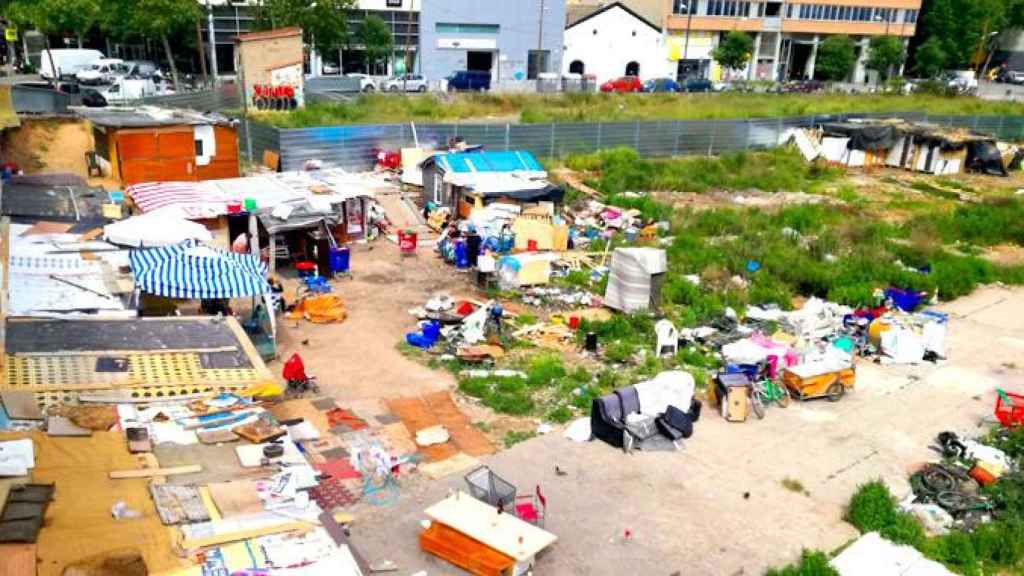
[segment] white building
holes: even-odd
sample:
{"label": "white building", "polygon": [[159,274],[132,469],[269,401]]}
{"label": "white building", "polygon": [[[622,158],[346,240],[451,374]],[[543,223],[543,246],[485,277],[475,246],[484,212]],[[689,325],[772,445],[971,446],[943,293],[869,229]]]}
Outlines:
{"label": "white building", "polygon": [[564,34],[563,73],[594,75],[599,83],[626,75],[638,76],[643,80],[676,76],[675,63],[669,59],[670,54],[661,28],[620,2],[615,2],[601,6],[571,6],[567,8],[566,27]]}

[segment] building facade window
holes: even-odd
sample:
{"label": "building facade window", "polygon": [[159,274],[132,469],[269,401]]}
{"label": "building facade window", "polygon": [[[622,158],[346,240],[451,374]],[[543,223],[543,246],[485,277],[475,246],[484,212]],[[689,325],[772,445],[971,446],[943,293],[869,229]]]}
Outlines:
{"label": "building facade window", "polygon": [[708,2],[707,15],[710,16],[736,17],[745,17],[749,16],[751,2],[743,0],[711,0]]}
{"label": "building facade window", "polygon": [[[897,22],[897,9],[851,6],[845,6],[826,4],[801,4],[797,5],[789,4],[787,8],[787,18],[806,20],[835,21],[880,22]],[[916,22],[918,10],[905,10],[905,22]]]}
{"label": "building facade window", "polygon": [[673,0],[673,13],[676,14],[686,15],[691,14],[696,14],[697,4],[698,0]]}
{"label": "building facade window", "polygon": [[527,71],[527,78],[532,80],[537,79],[539,74],[549,72],[550,51],[546,50],[531,50],[528,52]]}
{"label": "building facade window", "polygon": [[907,9],[904,13],[904,23],[916,23],[918,19],[919,10],[914,9]]}
{"label": "building facade window", "polygon": [[439,22],[435,24],[435,29],[438,34],[484,34],[497,35],[500,31],[500,25],[478,24],[444,23]]}

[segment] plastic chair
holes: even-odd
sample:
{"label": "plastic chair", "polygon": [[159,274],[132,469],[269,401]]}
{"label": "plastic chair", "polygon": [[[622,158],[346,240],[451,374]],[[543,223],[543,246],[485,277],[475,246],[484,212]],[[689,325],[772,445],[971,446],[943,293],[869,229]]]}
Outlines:
{"label": "plastic chair", "polygon": [[666,347],[670,352],[673,356],[678,353],[678,331],[674,325],[667,319],[662,319],[655,324],[655,331],[657,339],[656,351],[656,356],[661,356],[665,354]]}
{"label": "plastic chair", "polygon": [[515,509],[516,515],[522,520],[543,528],[546,515],[546,499],[542,494],[540,486],[536,485],[535,494],[516,496]]}

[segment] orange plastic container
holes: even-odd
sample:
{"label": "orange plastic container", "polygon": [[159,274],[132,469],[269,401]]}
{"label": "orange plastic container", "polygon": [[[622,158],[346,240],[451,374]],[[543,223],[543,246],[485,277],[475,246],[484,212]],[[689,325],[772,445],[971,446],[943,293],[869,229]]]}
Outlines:
{"label": "orange plastic container", "polygon": [[969,476],[978,482],[982,486],[988,486],[995,483],[997,479],[992,473],[980,466],[976,465],[968,472]]}

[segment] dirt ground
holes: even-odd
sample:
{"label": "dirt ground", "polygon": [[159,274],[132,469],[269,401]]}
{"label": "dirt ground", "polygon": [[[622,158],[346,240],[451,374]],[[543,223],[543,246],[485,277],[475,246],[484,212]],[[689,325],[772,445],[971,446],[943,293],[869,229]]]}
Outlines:
{"label": "dirt ground", "polygon": [[50,119],[24,119],[21,127],[5,131],[3,142],[3,161],[16,163],[25,173],[72,173],[87,179],[88,174],[85,162],[85,152],[94,149],[93,137],[85,120]]}
{"label": "dirt ground", "polygon": [[[927,446],[939,431],[951,429],[973,434],[992,413],[995,386],[1024,390],[1024,323],[1024,290],[992,286],[940,308],[950,313],[946,361],[941,365],[889,366],[859,363],[857,390],[838,403],[813,401],[783,409],[772,408],[765,420],[731,425],[707,409],[682,452],[627,455],[600,442],[574,444],[556,432],[521,443],[484,461],[525,493],[539,483],[548,501],[547,529],[559,536],[559,541],[538,559],[535,574],[582,575],[761,574],[767,567],[793,561],[803,547],[833,550],[857,536],[853,528],[842,521],[843,507],[859,483],[882,477],[899,495],[908,491],[907,470],[936,456]],[[404,575],[424,570],[431,576],[464,573],[419,551],[417,540],[423,509],[465,483],[459,475],[433,482],[407,477],[401,481],[402,497],[392,507],[359,506],[352,539],[370,560],[396,560]],[[339,327],[366,342],[343,344],[331,364],[375,378],[381,389],[407,389],[425,381],[441,384],[440,375],[423,375],[423,368],[409,366],[385,351],[394,334],[368,337],[356,328],[363,326],[389,327],[388,321],[355,319]],[[373,384],[348,384],[352,377],[337,385],[341,394],[380,393]],[[365,370],[347,354],[372,350],[383,357]],[[378,273],[412,274],[387,261],[371,268]],[[398,300],[411,299],[418,288],[392,285]],[[782,480],[798,481],[805,493],[784,488]],[[391,298],[374,296],[376,303]]]}
{"label": "dirt ground", "polygon": [[[334,290],[345,302],[348,318],[341,324],[315,325],[302,321],[282,320],[278,339],[279,357],[284,361],[295,351],[302,356],[308,371],[317,376],[322,392],[343,402],[418,394],[454,387],[454,380],[448,372],[431,370],[402,354],[397,347],[403,335],[415,328],[415,320],[407,310],[420,306],[436,293],[470,294],[465,280],[447,268],[440,266],[430,248],[420,247],[417,257],[401,257],[397,246],[384,239],[369,245],[354,245],[351,257],[352,276],[333,282]],[[269,368],[280,376],[281,362],[272,362]]]}

